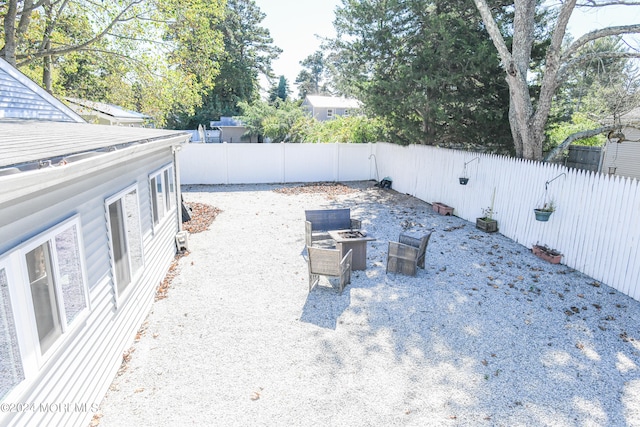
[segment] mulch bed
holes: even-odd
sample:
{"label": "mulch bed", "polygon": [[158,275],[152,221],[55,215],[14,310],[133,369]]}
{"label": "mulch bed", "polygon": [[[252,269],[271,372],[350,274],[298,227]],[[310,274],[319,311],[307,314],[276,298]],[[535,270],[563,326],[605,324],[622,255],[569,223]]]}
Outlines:
{"label": "mulch bed", "polygon": [[343,195],[358,192],[360,190],[349,187],[343,184],[330,182],[324,183],[311,183],[293,187],[287,187],[275,189],[272,191],[279,193],[289,195],[317,193],[323,193],[329,195]]}
{"label": "mulch bed", "polygon": [[191,210],[191,219],[188,221],[183,223],[183,229],[192,234],[198,233],[207,230],[218,214],[222,212],[220,209],[203,203],[189,203],[188,205]]}

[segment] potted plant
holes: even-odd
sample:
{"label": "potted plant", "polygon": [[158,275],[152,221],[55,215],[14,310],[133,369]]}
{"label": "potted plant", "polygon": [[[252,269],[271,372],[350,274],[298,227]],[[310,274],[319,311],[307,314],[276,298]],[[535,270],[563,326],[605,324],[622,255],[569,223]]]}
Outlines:
{"label": "potted plant", "polygon": [[498,230],[497,220],[493,219],[494,212],[493,207],[482,208],[482,214],[483,216],[476,219],[476,227],[488,233],[497,232]]}
{"label": "potted plant", "polygon": [[467,174],[467,165],[475,160],[479,160],[479,157],[475,157],[475,158],[469,161],[464,163],[462,175],[459,178],[459,183],[462,185],[467,185],[469,178]]}
{"label": "potted plant", "polygon": [[453,215],[453,212],[454,208],[440,202],[433,202],[432,205],[433,211],[438,213],[441,215]]}
{"label": "potted plant", "polygon": [[476,219],[476,226],[477,228],[489,233],[496,232],[498,231],[498,227],[497,222],[493,217],[495,214],[494,208],[495,192],[495,187],[494,189],[490,207],[482,209],[482,217]]}
{"label": "potted plant", "polygon": [[545,202],[542,207],[534,209],[536,220],[546,222],[555,210],[555,205],[553,200],[548,201],[550,202]]}
{"label": "potted plant", "polygon": [[544,245],[533,245],[532,250],[533,254],[550,263],[555,264],[559,264],[563,255],[557,251],[553,249],[551,249]]}

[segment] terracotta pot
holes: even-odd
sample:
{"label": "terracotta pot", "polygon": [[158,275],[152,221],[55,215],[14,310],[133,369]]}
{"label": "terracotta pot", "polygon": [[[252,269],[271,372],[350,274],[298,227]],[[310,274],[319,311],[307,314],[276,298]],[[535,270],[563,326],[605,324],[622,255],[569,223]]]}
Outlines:
{"label": "terracotta pot", "polygon": [[563,255],[554,250],[550,249],[545,246],[537,245],[532,246],[532,252],[541,259],[545,260],[550,263],[555,264],[559,264]]}
{"label": "terracotta pot", "polygon": [[440,202],[433,202],[432,205],[433,210],[438,213],[442,215],[450,215],[450,217],[453,213],[454,208]]}

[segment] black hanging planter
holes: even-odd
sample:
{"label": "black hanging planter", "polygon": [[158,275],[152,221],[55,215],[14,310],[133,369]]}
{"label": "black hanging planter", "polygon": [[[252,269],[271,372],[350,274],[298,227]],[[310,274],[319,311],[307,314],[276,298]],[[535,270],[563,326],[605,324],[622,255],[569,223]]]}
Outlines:
{"label": "black hanging planter", "polygon": [[462,175],[459,179],[459,183],[462,185],[467,185],[467,184],[469,180],[467,172],[467,165],[475,160],[479,160],[479,157],[476,157],[471,160],[467,162],[464,163],[463,170],[461,175]]}

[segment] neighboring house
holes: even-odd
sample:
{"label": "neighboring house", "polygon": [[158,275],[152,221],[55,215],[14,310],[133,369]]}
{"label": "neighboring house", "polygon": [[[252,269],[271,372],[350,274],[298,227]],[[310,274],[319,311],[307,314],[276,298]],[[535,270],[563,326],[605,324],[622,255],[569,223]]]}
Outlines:
{"label": "neighboring house", "polygon": [[640,106],[621,117],[622,122],[627,124],[622,126],[621,135],[616,132],[612,133],[609,138],[602,151],[601,164],[600,168],[601,172],[627,177],[635,178],[640,180]]}
{"label": "neighboring house", "polygon": [[98,102],[90,101],[67,97],[65,100],[70,108],[90,123],[97,124],[137,127],[142,127],[148,124],[151,118],[143,114],[137,112],[126,110],[115,105]]}
{"label": "neighboring house", "polygon": [[362,106],[359,100],[354,99],[338,97],[315,95],[307,95],[301,105],[311,114],[311,116],[320,121],[324,121],[333,119],[338,116],[345,116],[354,115]]}
{"label": "neighboring house", "polygon": [[0,59],[0,264],[0,406],[0,426],[47,425],[87,426],[122,363],[124,353],[131,345],[153,302],[155,293],[176,253],[176,239],[181,223],[180,196],[176,152],[190,138],[186,132],[87,124],[78,115]]}
{"label": "neighboring house", "polygon": [[222,116],[219,121],[210,121],[210,130],[205,130],[205,142],[250,143],[263,142],[262,137],[253,135],[246,135],[247,129],[242,122],[232,117]]}
{"label": "neighboring house", "polygon": [[64,122],[76,122],[83,123],[86,121],[60,101],[50,95],[39,86],[5,61],[0,58],[0,119],[22,119],[45,120]]}

